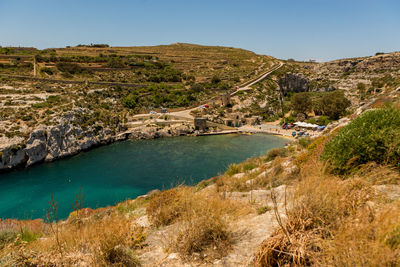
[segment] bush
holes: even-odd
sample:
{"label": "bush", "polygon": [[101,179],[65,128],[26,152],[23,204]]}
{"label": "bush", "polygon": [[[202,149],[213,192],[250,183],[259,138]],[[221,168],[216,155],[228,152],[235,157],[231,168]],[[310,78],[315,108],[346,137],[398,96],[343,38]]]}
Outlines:
{"label": "bush", "polygon": [[280,157],[286,157],[288,153],[286,152],[288,152],[286,148],[275,148],[270,150],[269,150],[267,154],[267,161],[270,161],[274,159],[279,156]]}
{"label": "bush", "polygon": [[300,138],[298,141],[300,145],[304,148],[307,148],[312,142],[310,138],[311,137],[302,137],[304,138]]}
{"label": "bush", "polygon": [[317,120],[317,124],[320,125],[328,125],[331,121],[328,116],[320,116]]}
{"label": "bush", "polygon": [[126,66],[122,60],[121,58],[117,58],[113,57],[112,59],[111,57],[107,63],[107,67],[112,68],[122,68],[126,67]]}
{"label": "bush", "polygon": [[[227,223],[218,209],[219,208],[212,205],[204,206],[199,210],[194,212],[187,217],[187,224],[182,226],[174,243],[175,248],[183,257],[193,257],[193,253],[199,253],[201,258],[206,257],[219,258],[227,254],[228,250],[231,246],[232,240],[231,234],[227,227]],[[212,201],[208,204],[213,204]]]}
{"label": "bush", "polygon": [[394,108],[389,107],[387,108],[368,111],[361,115],[344,128],[331,140],[326,144],[325,149],[322,155],[323,159],[330,162],[334,171],[338,173],[344,174],[361,164],[372,162],[383,164],[392,164],[400,168],[400,111]]}
{"label": "bush", "polygon": [[185,194],[190,194],[190,188],[184,187],[179,187],[164,191],[159,193],[152,196],[148,205],[146,209],[149,219],[153,224],[157,226],[168,225],[174,222],[182,215],[183,209],[182,201]]}
{"label": "bush", "polygon": [[190,88],[191,91],[196,92],[200,92],[204,90],[204,88],[201,84],[195,83],[197,84],[193,84]]}
{"label": "bush", "polygon": [[77,64],[73,63],[65,62],[60,62],[56,64],[57,69],[63,72],[70,74],[79,74],[83,72],[84,72],[84,68],[83,68]]}
{"label": "bush", "polygon": [[136,95],[132,94],[131,94],[126,97],[122,99],[122,104],[126,107],[132,109],[134,109],[136,107],[138,98]]}
{"label": "bush", "polygon": [[230,164],[226,172],[227,175],[230,176],[231,176],[240,172],[241,170],[240,166],[237,164]]}
{"label": "bush", "polygon": [[214,75],[211,80],[211,83],[215,84],[219,84],[217,83],[221,82],[221,80],[218,76]]}

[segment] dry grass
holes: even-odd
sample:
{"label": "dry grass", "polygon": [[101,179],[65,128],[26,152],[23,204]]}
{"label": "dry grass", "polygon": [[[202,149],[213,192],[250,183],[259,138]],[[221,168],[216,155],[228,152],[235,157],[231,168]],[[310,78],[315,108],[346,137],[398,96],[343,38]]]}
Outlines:
{"label": "dry grass", "polygon": [[304,265],[333,266],[398,266],[399,262],[400,234],[396,232],[400,224],[399,207],[398,203],[385,203],[384,198],[372,188],[372,184],[380,184],[380,180],[390,179],[399,177],[386,167],[366,168],[364,174],[344,180],[326,173],[322,164],[318,161],[323,145],[319,145],[314,148],[309,157],[304,163],[301,172],[301,181],[298,185],[293,198],[289,203],[285,223],[269,238],[264,241],[255,257],[255,265],[260,266]]}
{"label": "dry grass", "polygon": [[376,211],[370,210],[369,206],[366,210],[361,210],[359,216],[354,217],[340,227],[334,234],[334,238],[332,242],[328,242],[323,245],[324,255],[321,259],[320,265],[341,266],[400,266],[400,206],[398,202],[397,205],[385,205]]}
{"label": "dry grass", "polygon": [[171,236],[168,249],[179,252],[183,258],[190,259],[199,259],[204,260],[218,258],[225,256],[231,246],[231,230],[229,225],[230,221],[241,215],[249,213],[252,209],[248,205],[223,198],[219,193],[208,190],[207,192],[200,191],[196,193],[196,188],[180,186],[176,188],[164,191],[157,194],[152,197],[147,208],[147,213],[151,222],[158,226],[174,223],[174,227],[177,231],[177,235]]}
{"label": "dry grass", "polygon": [[353,176],[358,177],[363,179],[375,185],[384,184],[400,184],[400,174],[398,170],[393,167],[379,165],[373,162],[364,165],[360,167],[358,171]]}
{"label": "dry grass", "polygon": [[273,266],[289,264],[308,265],[314,263],[317,256],[322,248],[321,243],[323,240],[333,238],[333,231],[339,227],[348,217],[356,214],[359,208],[363,206],[373,195],[372,189],[364,182],[360,180],[343,181],[334,177],[327,176],[320,172],[319,175],[314,174],[309,176],[299,183],[293,200],[290,204],[291,208],[287,213],[287,220],[283,227],[278,229],[270,238],[264,241],[261,248],[256,257],[256,263],[260,266]]}
{"label": "dry grass", "polygon": [[201,259],[206,257],[211,259],[223,257],[227,254],[231,246],[232,240],[227,211],[229,208],[223,200],[214,197],[210,199],[197,202],[184,214],[183,222],[179,227],[179,231],[177,236],[172,242],[172,248],[177,251],[187,259],[191,259],[197,256]]}
{"label": "dry grass", "polygon": [[9,258],[8,266],[68,266],[72,265],[101,266],[139,266],[140,264],[135,255],[135,250],[144,240],[145,235],[142,229],[124,216],[120,216],[115,213],[103,216],[100,220],[94,216],[79,221],[67,222],[58,222],[59,231],[58,235],[62,248],[62,253],[60,254],[55,234],[48,232],[44,232],[41,238],[29,243],[13,243],[7,250],[3,251],[3,258],[6,253],[10,254],[4,258]]}
{"label": "dry grass", "polygon": [[156,226],[168,225],[174,222],[180,218],[187,208],[187,197],[194,194],[194,188],[184,186],[180,186],[175,188],[168,190],[163,191],[152,196],[146,210],[150,221]]}

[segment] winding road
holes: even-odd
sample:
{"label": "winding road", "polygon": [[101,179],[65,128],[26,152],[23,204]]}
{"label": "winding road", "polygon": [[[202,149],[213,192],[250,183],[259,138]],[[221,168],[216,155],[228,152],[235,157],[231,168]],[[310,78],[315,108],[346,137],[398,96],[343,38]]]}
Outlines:
{"label": "winding road", "polygon": [[[280,68],[284,65],[284,63],[279,61],[279,65],[276,67],[263,74],[259,77],[251,81],[247,82],[238,88],[233,92],[232,91],[231,96],[234,96],[237,92],[251,90],[253,85],[263,80],[269,75],[276,70]],[[198,109],[200,106],[192,108],[176,112],[172,112],[168,114],[175,116],[189,119],[193,119],[193,117],[190,113],[194,110]]]}

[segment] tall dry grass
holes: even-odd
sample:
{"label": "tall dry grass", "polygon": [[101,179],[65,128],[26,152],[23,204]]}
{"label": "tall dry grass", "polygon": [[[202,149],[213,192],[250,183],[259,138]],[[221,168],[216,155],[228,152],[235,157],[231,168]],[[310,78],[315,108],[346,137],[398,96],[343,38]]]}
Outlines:
{"label": "tall dry grass", "polygon": [[250,212],[251,208],[246,204],[223,198],[218,192],[196,192],[196,188],[181,186],[176,188],[160,192],[152,197],[147,207],[147,213],[151,222],[156,226],[168,225],[173,223],[177,234],[170,237],[168,249],[179,252],[183,258],[190,259],[209,259],[220,258],[228,253],[232,243],[230,222],[239,216]]}
{"label": "tall dry grass", "polygon": [[400,266],[400,228],[399,203],[389,201],[382,195],[374,190],[373,185],[385,183],[398,183],[398,173],[387,167],[366,165],[355,175],[346,179],[329,174],[326,170],[325,166],[319,159],[324,147],[325,139],[307,152],[307,157],[302,156],[305,160],[301,159],[300,181],[297,186],[293,197],[288,204],[284,223],[271,236],[263,242],[256,254],[254,262],[256,266],[308,265],[327,266]]}
{"label": "tall dry grass", "polygon": [[[135,255],[135,250],[143,240],[143,233],[142,228],[134,224],[134,220],[129,220],[125,216],[121,216],[116,213],[113,213],[97,218],[93,216],[79,221],[75,220],[72,222],[62,221],[58,223],[58,233],[51,231],[43,232],[42,237],[30,243],[14,244],[2,252],[10,254],[8,266],[70,266],[74,265],[79,266],[140,266],[140,262]],[[61,248],[62,253],[59,253]]]}

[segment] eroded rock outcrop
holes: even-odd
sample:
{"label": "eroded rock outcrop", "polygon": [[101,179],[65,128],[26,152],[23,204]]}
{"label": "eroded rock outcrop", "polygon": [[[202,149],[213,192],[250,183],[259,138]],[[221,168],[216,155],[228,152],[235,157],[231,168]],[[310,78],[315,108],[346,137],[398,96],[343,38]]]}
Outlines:
{"label": "eroded rock outcrop", "polygon": [[27,140],[20,138],[15,138],[6,140],[2,140],[2,144],[0,147],[0,170],[5,170],[14,168],[20,166],[28,166],[43,161],[52,161],[56,159],[76,154],[81,151],[85,150],[97,145],[109,143],[115,140],[115,130],[113,131],[108,127],[104,127],[101,122],[88,126],[83,126],[77,123],[76,112],[88,112],[80,109],[63,115],[55,125],[49,126],[40,125],[32,131]]}
{"label": "eroded rock outcrop", "polygon": [[23,138],[16,138],[4,140],[0,143],[0,171],[14,168],[20,166],[30,166],[36,163],[44,161],[52,161],[61,158],[74,155],[83,150],[86,150],[96,146],[110,143],[115,141],[124,140],[128,138],[137,139],[151,139],[163,137],[188,135],[194,132],[194,126],[189,123],[179,123],[161,126],[157,125],[148,125],[132,129],[128,131],[121,126],[119,120],[113,120],[113,131],[109,126],[105,126],[100,122],[95,123],[87,127],[80,118],[79,114],[90,111],[79,109],[62,116],[55,125],[50,126],[40,125],[34,129],[26,140]]}
{"label": "eroded rock outcrop", "polygon": [[278,83],[280,87],[283,94],[283,95],[287,95],[287,93],[292,92],[298,93],[299,92],[308,92],[309,90],[309,83],[307,79],[305,78],[303,74],[286,73],[284,77],[280,79],[279,79]]}

